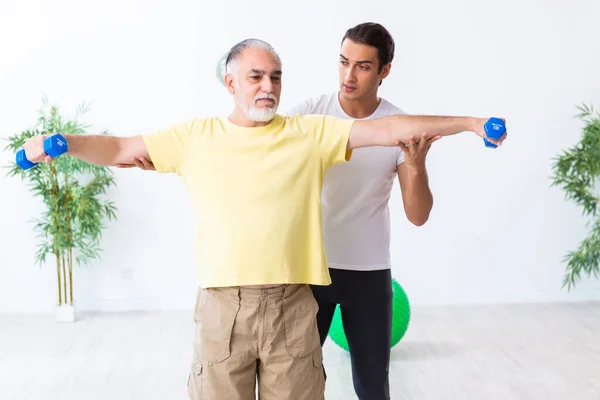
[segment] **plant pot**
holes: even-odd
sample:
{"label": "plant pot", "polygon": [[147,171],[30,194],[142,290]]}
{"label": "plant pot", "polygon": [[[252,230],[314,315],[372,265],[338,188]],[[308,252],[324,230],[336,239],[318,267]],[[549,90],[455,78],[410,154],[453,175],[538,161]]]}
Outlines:
{"label": "plant pot", "polygon": [[75,312],[75,304],[70,305],[68,304],[64,304],[56,307],[56,322],[75,322],[76,313]]}

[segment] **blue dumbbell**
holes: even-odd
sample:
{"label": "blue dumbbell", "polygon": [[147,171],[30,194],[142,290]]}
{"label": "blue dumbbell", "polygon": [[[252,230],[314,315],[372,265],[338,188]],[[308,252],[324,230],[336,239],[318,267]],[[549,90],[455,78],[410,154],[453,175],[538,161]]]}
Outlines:
{"label": "blue dumbbell", "polygon": [[[503,120],[499,118],[491,118],[484,124],[484,128],[487,137],[491,139],[496,140],[500,139],[506,132],[506,128]],[[493,148],[497,148],[498,146],[490,142],[484,138],[484,143],[486,147]]]}
{"label": "blue dumbbell", "polygon": [[[44,140],[44,150],[47,155],[55,158],[68,151],[68,143],[66,139],[60,134],[55,134],[48,137]],[[22,169],[27,170],[37,165],[39,163],[34,163],[26,159],[26,155],[24,149],[20,149],[16,154],[16,164],[19,165]]]}

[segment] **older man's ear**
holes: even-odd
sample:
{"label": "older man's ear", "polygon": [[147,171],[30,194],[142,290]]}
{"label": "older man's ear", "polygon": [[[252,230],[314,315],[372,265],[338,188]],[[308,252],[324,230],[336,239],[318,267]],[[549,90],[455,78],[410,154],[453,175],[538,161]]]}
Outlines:
{"label": "older man's ear", "polygon": [[116,165],[117,168],[130,168],[137,167],[143,170],[156,170],[154,164],[150,161],[142,157],[143,158],[136,159],[138,158],[132,158],[131,160],[131,164],[127,164],[121,163]]}

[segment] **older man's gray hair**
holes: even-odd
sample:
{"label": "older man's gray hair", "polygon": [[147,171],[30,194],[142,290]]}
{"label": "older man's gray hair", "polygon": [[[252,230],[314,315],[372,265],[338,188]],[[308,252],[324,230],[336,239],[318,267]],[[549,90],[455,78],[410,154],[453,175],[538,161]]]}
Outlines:
{"label": "older man's gray hair", "polygon": [[224,73],[231,73],[240,61],[243,51],[247,49],[265,49],[273,53],[273,54],[281,65],[281,60],[279,56],[272,46],[266,42],[260,39],[250,38],[251,39],[246,39],[238,43],[231,48],[225,60],[224,66]]}

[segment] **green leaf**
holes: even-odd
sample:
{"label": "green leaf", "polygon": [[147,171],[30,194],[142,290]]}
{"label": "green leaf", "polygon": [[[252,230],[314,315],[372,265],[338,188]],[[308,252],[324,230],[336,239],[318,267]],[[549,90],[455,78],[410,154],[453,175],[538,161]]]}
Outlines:
{"label": "green leaf", "polygon": [[563,287],[567,287],[569,291],[581,280],[582,275],[593,276],[597,278],[600,274],[600,219],[598,205],[599,199],[596,195],[596,184],[600,176],[600,114],[593,107],[584,104],[576,106],[579,112],[576,116],[584,123],[580,142],[553,158],[552,169],[553,173],[551,186],[559,187],[564,191],[566,200],[571,201],[581,207],[583,216],[592,223],[587,239],[583,240],[577,250],[567,252],[563,260],[566,265],[566,269],[563,281]]}
{"label": "green leaf", "polygon": [[[92,165],[64,154],[49,165],[42,163],[26,171],[17,166],[14,161],[3,167],[8,177],[21,179],[28,188],[32,196],[39,199],[46,209],[33,221],[32,227],[38,241],[36,252],[32,257],[36,264],[41,266],[52,259],[55,263],[55,254],[67,255],[72,251],[76,265],[90,265],[91,260],[100,259],[102,231],[106,228],[105,222],[117,219],[115,203],[106,199],[107,190],[116,185],[112,170],[103,166]],[[44,96],[34,125],[5,139],[6,143],[4,150],[14,155],[29,138],[37,135],[58,133],[74,135],[96,133],[89,131],[90,127],[80,120],[90,108],[89,104],[81,103],[77,108],[73,117],[65,117],[57,105],[51,105]],[[109,134],[105,130],[100,134]]]}

